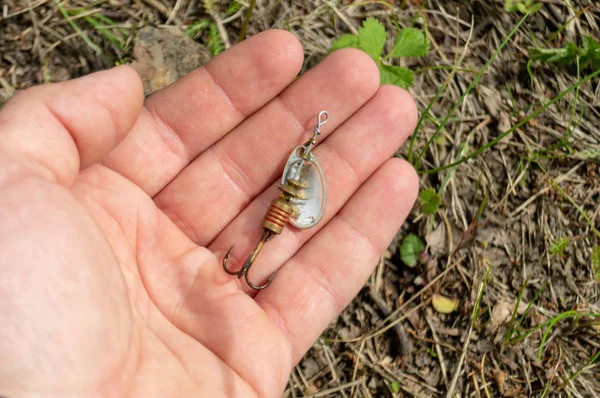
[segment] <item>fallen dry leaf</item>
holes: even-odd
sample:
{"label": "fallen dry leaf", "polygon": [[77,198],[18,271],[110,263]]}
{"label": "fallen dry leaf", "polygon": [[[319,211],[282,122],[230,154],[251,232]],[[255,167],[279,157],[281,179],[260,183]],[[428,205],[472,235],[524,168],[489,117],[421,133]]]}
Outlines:
{"label": "fallen dry leaf", "polygon": [[452,313],[458,307],[459,301],[458,299],[446,297],[440,294],[435,293],[432,297],[432,304],[435,310],[440,313],[447,314]]}

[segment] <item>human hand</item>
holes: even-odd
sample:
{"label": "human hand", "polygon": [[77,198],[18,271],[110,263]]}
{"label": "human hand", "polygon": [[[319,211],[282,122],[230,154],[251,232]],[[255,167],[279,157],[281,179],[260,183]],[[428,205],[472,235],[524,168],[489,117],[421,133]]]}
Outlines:
{"label": "human hand", "polygon": [[[210,63],[144,101],[140,78],[126,65],[64,83],[36,87],[19,93],[0,110],[0,396],[11,397],[272,397],[281,396],[292,368],[327,326],[359,290],[414,203],[418,184],[414,170],[404,161],[390,158],[414,128],[417,110],[409,94],[394,86],[379,86],[379,71],[368,55],[353,49],[338,50],[289,86],[304,61],[301,46],[290,33],[269,30],[247,40],[213,59]],[[317,113],[325,108],[331,116],[314,151],[323,169],[328,188],[327,210],[321,223],[309,230],[288,229],[268,243],[251,271],[251,279],[260,283],[275,269],[279,270],[269,288],[256,293],[223,271],[221,261],[230,244],[237,244],[229,263],[236,269],[253,247],[261,232],[260,222],[271,200],[278,194],[276,181],[292,148],[309,138]]]}

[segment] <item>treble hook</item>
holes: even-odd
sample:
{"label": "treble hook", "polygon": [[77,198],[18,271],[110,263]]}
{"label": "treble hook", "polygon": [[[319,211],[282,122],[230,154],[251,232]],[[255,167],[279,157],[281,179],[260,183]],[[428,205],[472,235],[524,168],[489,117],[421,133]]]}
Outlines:
{"label": "treble hook", "polygon": [[261,290],[267,287],[272,280],[276,272],[273,272],[263,285],[254,285],[249,279],[248,272],[266,242],[273,236],[271,231],[264,229],[261,238],[256,246],[244,263],[239,271],[230,271],[227,267],[227,261],[230,256],[234,246],[232,245],[224,257],[223,262],[223,268],[228,274],[237,276],[238,279],[245,277],[245,281],[252,289]]}

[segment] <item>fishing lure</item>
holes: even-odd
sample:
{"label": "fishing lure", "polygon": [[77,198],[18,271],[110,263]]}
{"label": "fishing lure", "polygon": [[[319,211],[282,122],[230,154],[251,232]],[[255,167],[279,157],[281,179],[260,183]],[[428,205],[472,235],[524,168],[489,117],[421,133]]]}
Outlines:
{"label": "fishing lure", "polygon": [[263,285],[255,285],[249,280],[248,273],[266,242],[276,235],[281,234],[287,223],[299,229],[306,229],[317,225],[324,215],[326,200],[326,185],[322,170],[312,151],[321,132],[320,128],[328,122],[329,116],[326,111],[321,111],[318,116],[318,120],[313,132],[313,137],[303,145],[296,147],[292,152],[287,162],[282,175],[279,188],[281,192],[278,198],[272,201],[261,223],[263,230],[260,240],[244,263],[239,271],[231,271],[227,266],[227,261],[231,254],[233,246],[228,250],[223,260],[223,268],[228,274],[237,276],[238,280],[244,276],[247,283],[252,289],[259,290],[266,288],[274,278],[274,271]]}

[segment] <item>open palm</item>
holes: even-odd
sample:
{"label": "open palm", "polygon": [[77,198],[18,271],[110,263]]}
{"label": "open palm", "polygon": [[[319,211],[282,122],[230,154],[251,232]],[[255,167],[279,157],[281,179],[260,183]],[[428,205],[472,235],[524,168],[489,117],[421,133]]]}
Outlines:
{"label": "open palm", "polygon": [[[361,287],[411,207],[416,196],[417,179],[410,165],[398,159],[389,159],[415,126],[416,109],[409,95],[397,87],[379,85],[379,73],[374,63],[362,51],[340,49],[290,85],[304,60],[301,46],[290,33],[269,30],[237,45],[183,79],[143,101],[141,83],[132,68],[120,67],[72,81],[25,90],[6,104],[0,112],[0,395],[11,397],[84,397],[107,396],[158,397],[280,397],[293,366]],[[331,117],[314,152],[323,169],[328,187],[327,209],[322,223],[309,230],[288,229],[268,243],[249,275],[258,284],[274,270],[279,270],[270,286],[257,294],[222,270],[221,259],[231,244],[237,244],[229,263],[235,268],[241,264],[261,234],[260,222],[270,201],[278,195],[277,181],[290,150],[308,139],[318,113],[325,108]]]}

